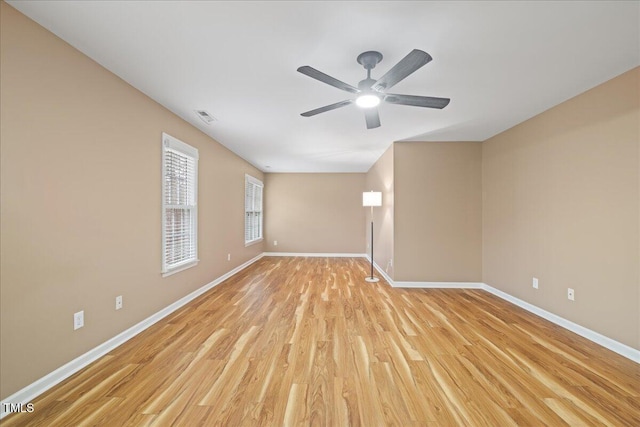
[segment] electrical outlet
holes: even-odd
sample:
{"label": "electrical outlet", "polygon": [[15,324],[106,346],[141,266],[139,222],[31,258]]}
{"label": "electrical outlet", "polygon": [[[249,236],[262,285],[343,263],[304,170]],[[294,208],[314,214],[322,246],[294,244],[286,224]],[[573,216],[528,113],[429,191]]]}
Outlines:
{"label": "electrical outlet", "polygon": [[231,259],[231,255],[232,254],[228,253],[227,260],[230,261]]}
{"label": "electrical outlet", "polygon": [[115,300],[115,309],[118,310],[122,309],[123,307],[123,297],[121,296],[117,296]]}
{"label": "electrical outlet", "polygon": [[278,241],[276,240],[274,240],[274,246],[277,246],[278,245]]}
{"label": "electrical outlet", "polygon": [[569,300],[574,301],[575,299],[575,293],[574,289],[570,288],[568,288],[568,291],[567,296]]}
{"label": "electrical outlet", "polygon": [[538,289],[539,288],[538,279],[534,277],[532,280],[532,286],[534,289]]}
{"label": "electrical outlet", "polygon": [[393,267],[393,259],[390,259],[389,262],[389,266],[392,267]]}
{"label": "electrical outlet", "polygon": [[81,312],[74,313],[74,330],[76,330],[83,327],[84,325],[84,311],[79,311]]}

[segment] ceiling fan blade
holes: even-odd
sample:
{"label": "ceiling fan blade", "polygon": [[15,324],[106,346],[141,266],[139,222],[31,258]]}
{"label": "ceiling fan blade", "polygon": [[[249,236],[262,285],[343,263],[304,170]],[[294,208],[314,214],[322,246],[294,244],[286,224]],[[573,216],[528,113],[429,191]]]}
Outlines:
{"label": "ceiling fan blade", "polygon": [[387,94],[384,99],[387,102],[394,104],[422,107],[432,108],[436,108],[441,109],[445,107],[449,104],[450,100],[449,98],[444,98],[420,96],[407,95],[393,94]]}
{"label": "ceiling fan blade", "polygon": [[420,50],[414,49],[405,57],[393,67],[372,86],[373,89],[379,91],[383,91],[390,88],[432,60],[432,57],[427,53]]}
{"label": "ceiling fan blade", "polygon": [[376,128],[380,126],[380,122],[379,115],[377,108],[368,108],[370,109],[365,109],[365,117],[366,121],[367,129],[371,129]]}
{"label": "ceiling fan blade", "polygon": [[359,89],[332,77],[313,68],[309,66],[302,66],[297,69],[297,71],[317,80],[345,91],[353,93],[360,93]]}
{"label": "ceiling fan blade", "polygon": [[353,103],[353,100],[347,100],[343,101],[332,104],[312,110],[302,113],[301,112],[301,116],[308,117],[309,117],[328,111],[343,107],[352,103]]}

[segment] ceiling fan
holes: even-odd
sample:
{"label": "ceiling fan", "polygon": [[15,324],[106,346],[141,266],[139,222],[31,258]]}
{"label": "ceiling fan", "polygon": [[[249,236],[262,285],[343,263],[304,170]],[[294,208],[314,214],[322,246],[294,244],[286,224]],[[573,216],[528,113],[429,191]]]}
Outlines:
{"label": "ceiling fan", "polygon": [[345,91],[357,94],[356,98],[339,102],[302,113],[303,117],[309,117],[355,103],[360,107],[364,109],[367,129],[377,128],[381,125],[377,108],[381,100],[393,104],[442,109],[449,104],[450,98],[441,98],[387,93],[386,91],[399,82],[432,60],[431,56],[427,53],[418,49],[414,49],[379,79],[375,80],[371,78],[371,70],[382,60],[383,56],[379,51],[367,51],[360,54],[357,58],[357,62],[367,70],[367,78],[359,82],[357,88],[334,78],[309,66],[298,67],[297,71],[317,80]]}

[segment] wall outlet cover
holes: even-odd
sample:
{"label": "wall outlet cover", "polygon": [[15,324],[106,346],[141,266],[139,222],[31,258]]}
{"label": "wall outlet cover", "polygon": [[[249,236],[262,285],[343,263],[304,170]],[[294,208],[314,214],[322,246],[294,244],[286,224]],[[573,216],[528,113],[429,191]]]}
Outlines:
{"label": "wall outlet cover", "polygon": [[534,277],[532,280],[532,284],[533,288],[537,289],[539,288],[538,279]]}
{"label": "wall outlet cover", "polygon": [[76,330],[83,327],[84,325],[84,311],[79,311],[81,312],[74,313],[74,330]]}

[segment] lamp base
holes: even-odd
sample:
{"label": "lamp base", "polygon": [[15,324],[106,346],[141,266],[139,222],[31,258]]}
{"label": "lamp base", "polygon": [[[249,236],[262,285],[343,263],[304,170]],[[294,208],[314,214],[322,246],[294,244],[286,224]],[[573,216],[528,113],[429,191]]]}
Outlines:
{"label": "lamp base", "polygon": [[371,283],[380,281],[378,277],[370,276],[369,276],[365,278],[366,283],[367,282],[371,282]]}

